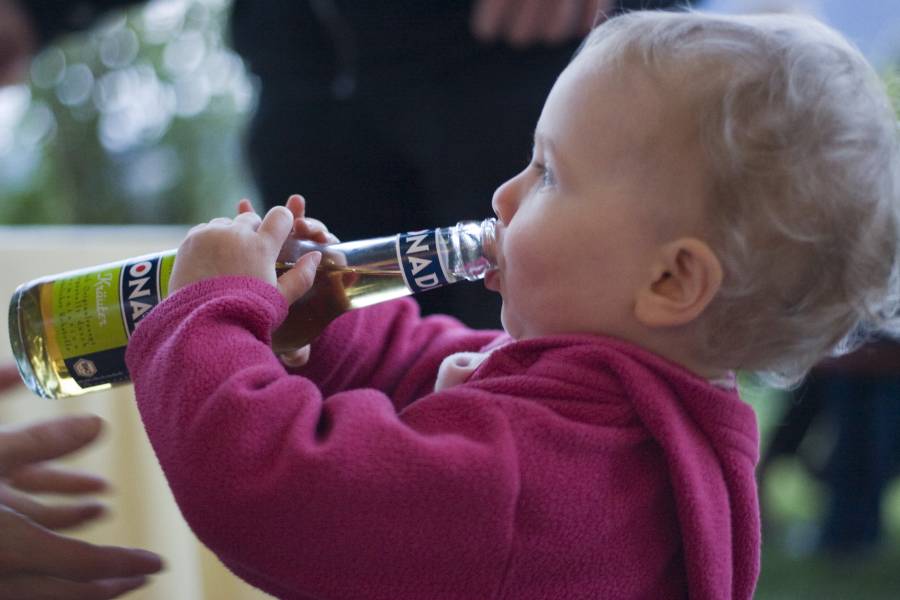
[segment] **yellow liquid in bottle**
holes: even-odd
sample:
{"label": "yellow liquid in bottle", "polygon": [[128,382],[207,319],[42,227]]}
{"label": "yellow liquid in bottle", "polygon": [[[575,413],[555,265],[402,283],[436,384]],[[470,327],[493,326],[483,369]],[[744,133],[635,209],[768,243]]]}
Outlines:
{"label": "yellow liquid in bottle", "polygon": [[[410,294],[400,271],[373,270],[322,265],[317,271],[313,287],[299,300],[292,305],[283,324],[273,332],[272,347],[275,352],[286,352],[305,346],[333,320],[346,311],[397,298]],[[53,280],[48,280],[18,289],[10,303],[9,330],[15,356],[26,384],[38,395],[49,398],[62,398],[110,388],[110,383],[89,387],[81,387],[72,376],[58,345],[59,328],[67,315],[53,315]],[[286,270],[291,265],[279,265],[279,272]]]}
{"label": "yellow liquid in bottle", "polygon": [[[174,250],[61,274],[27,283],[16,291],[9,306],[9,329],[13,352],[25,383],[38,395],[49,398],[60,398],[102,389],[129,380],[123,354],[134,326],[166,295],[175,254]],[[297,239],[284,246],[275,270],[283,274],[302,253],[316,249],[324,254],[311,289],[290,307],[286,320],[273,332],[272,349],[278,354],[304,347],[338,316],[350,309],[360,308],[465,279],[478,279],[490,265],[494,241],[493,220],[461,222],[458,226],[324,246]],[[451,253],[457,266],[447,268]]]}
{"label": "yellow liquid in bottle", "polygon": [[405,296],[411,294],[400,271],[374,270],[327,266],[319,266],[313,287],[299,300],[291,306],[287,317],[278,329],[273,332],[272,346],[274,351],[279,353],[297,349],[307,344],[326,328],[330,322],[346,311]]}
{"label": "yellow liquid in bottle", "polygon": [[20,371],[27,386],[40,396],[50,398],[61,398],[109,388],[110,383],[82,389],[71,375],[58,346],[52,311],[52,280],[17,290],[10,304],[9,322],[11,343]]}

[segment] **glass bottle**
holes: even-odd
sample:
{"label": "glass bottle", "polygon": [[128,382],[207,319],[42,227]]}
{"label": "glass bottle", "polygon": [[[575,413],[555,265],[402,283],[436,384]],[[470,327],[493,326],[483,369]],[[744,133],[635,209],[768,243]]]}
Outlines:
{"label": "glass bottle", "polygon": [[[13,353],[24,382],[35,394],[47,398],[62,398],[104,389],[129,380],[124,358],[128,341],[138,323],[169,293],[168,284],[175,258],[175,250],[171,250],[36,279],[19,286],[11,299],[9,311],[9,332]],[[283,247],[275,264],[278,273],[290,268],[304,254],[315,249],[323,253],[312,288],[291,307],[285,320],[272,334],[272,348],[278,354],[305,346],[336,317],[349,310],[440,287],[460,281],[481,279],[495,264],[495,218],[482,221],[463,221],[454,226],[326,245],[290,238]]]}

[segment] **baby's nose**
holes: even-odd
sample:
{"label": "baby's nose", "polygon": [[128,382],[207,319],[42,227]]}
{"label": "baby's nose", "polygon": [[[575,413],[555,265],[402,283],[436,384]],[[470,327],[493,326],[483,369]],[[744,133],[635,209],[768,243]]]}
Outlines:
{"label": "baby's nose", "polygon": [[516,200],[515,199],[515,186],[514,184],[515,178],[507,181],[497,188],[494,193],[492,199],[492,209],[499,219],[504,223],[508,223],[515,211]]}

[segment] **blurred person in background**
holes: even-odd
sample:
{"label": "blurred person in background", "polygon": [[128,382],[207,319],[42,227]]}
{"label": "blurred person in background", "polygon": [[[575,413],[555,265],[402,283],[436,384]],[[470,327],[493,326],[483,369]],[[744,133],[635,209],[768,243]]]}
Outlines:
{"label": "blurred person in background", "polygon": [[[273,0],[233,0],[231,19],[232,42],[259,83],[258,106],[249,127],[246,143],[247,156],[264,205],[271,208],[297,189],[317,201],[314,216],[332,224],[338,238],[350,240],[483,218],[485,201],[506,175],[525,164],[532,141],[528,133],[557,74],[565,67],[591,24],[621,10],[672,7],[684,0],[421,0],[277,2]],[[54,3],[1,0],[9,13],[18,5],[18,14],[0,32],[0,42],[16,50],[5,64],[7,71],[22,74],[29,54],[61,33],[86,28],[108,8],[137,4],[134,0],[102,0]],[[423,312],[450,313],[477,327],[498,327],[499,301],[477,286],[450,286],[419,297]]]}
{"label": "blurred person in background", "polygon": [[[891,480],[900,475],[900,416],[900,342],[885,337],[849,355],[825,361],[814,369],[804,383],[790,395],[790,401],[760,461],[760,481],[764,480],[773,464],[783,456],[798,455],[813,476],[825,483],[827,491],[825,511],[812,549],[841,558],[868,557],[883,543],[884,528],[883,505],[884,495]],[[830,432],[830,447],[824,462],[817,461],[804,451],[803,443],[813,430],[822,428]]]}

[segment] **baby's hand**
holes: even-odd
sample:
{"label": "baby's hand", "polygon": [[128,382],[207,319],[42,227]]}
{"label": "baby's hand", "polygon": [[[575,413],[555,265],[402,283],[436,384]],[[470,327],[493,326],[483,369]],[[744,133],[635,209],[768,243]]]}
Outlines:
{"label": "baby's hand", "polygon": [[[294,220],[292,234],[294,238],[311,240],[323,244],[330,244],[340,242],[334,235],[330,233],[324,224],[317,220],[305,217],[305,199],[299,195],[292,195],[287,200],[286,207],[292,214]],[[306,345],[300,348],[278,354],[281,361],[287,368],[299,368],[308,362],[310,355],[310,346]],[[251,213],[255,212],[249,200],[244,199],[238,203],[238,214]]]}
{"label": "baby's hand", "polygon": [[[339,239],[331,233],[321,221],[305,217],[305,198],[298,194],[292,194],[287,200],[285,206],[291,213],[294,219],[292,233],[293,237],[297,239],[310,240],[322,244],[332,244],[339,243]],[[238,214],[255,212],[251,202],[243,198],[238,204]]]}
{"label": "baby's hand", "polygon": [[[289,200],[289,207],[274,207],[262,219],[243,202],[241,211],[234,219],[217,218],[207,223],[192,228],[178,250],[170,281],[170,288],[173,292],[194,282],[214,277],[230,275],[255,277],[276,286],[287,302],[292,303],[301,297],[312,285],[321,254],[317,252],[311,252],[301,257],[294,267],[278,277],[275,270],[276,259],[282,246],[295,226],[297,201]],[[326,241],[327,230],[317,236]],[[308,221],[302,218],[302,208],[299,220]]]}

